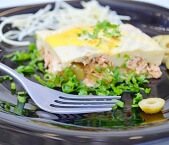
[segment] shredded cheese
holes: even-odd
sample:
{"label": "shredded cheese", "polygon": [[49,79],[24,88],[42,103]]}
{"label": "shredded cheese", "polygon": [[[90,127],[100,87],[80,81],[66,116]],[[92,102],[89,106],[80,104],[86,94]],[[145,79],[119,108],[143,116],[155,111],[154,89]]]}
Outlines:
{"label": "shredded cheese", "polygon": [[[0,25],[0,41],[2,41],[8,44],[16,46],[26,46],[30,44],[30,42],[28,41],[23,41],[25,37],[29,36],[33,36],[37,30],[56,30],[62,27],[79,26],[77,25],[91,26],[95,25],[98,21],[101,21],[106,20],[111,22],[112,23],[120,24],[123,22],[120,20],[130,20],[130,16],[122,16],[118,15],[116,11],[111,11],[109,7],[107,5],[106,7],[102,6],[95,0],[94,0],[87,2],[81,2],[83,9],[79,9],[72,6],[67,3],[62,1],[63,0],[58,0],[55,4],[55,9],[51,10],[52,6],[48,5],[44,8],[40,10],[33,14],[25,14],[17,15],[9,17],[3,17],[0,19],[2,22]],[[6,25],[7,24],[12,24],[12,28],[17,28],[17,30],[11,30],[5,33],[3,33],[3,29]]]}

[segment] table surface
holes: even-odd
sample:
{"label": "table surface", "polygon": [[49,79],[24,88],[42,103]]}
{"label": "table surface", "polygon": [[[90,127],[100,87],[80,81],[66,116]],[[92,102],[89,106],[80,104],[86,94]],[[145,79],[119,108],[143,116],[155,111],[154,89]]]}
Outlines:
{"label": "table surface", "polygon": [[[58,0],[24,0],[26,1],[22,0],[0,0],[0,9],[4,8],[8,8],[18,6],[29,5],[43,3],[54,2]],[[135,1],[140,1],[148,3],[150,3],[162,6],[168,8],[169,8],[169,0],[137,0]]]}

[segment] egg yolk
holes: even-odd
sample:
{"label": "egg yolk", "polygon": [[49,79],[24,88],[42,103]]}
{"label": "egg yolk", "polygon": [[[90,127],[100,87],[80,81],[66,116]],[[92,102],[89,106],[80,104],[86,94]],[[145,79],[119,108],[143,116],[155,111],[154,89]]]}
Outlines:
{"label": "egg yolk", "polygon": [[80,47],[84,46],[91,47],[95,49],[99,49],[105,52],[112,52],[110,51],[114,49],[113,48],[117,47],[119,43],[119,38],[113,38],[115,37],[109,38],[105,38],[104,36],[100,38],[94,39],[84,39],[79,37],[78,34],[82,32],[82,30],[87,30],[88,32],[92,32],[93,30],[93,28],[91,27],[87,28],[75,28],[64,31],[65,32],[55,34],[51,36],[47,37],[45,41],[52,47],[67,46],[76,46]]}

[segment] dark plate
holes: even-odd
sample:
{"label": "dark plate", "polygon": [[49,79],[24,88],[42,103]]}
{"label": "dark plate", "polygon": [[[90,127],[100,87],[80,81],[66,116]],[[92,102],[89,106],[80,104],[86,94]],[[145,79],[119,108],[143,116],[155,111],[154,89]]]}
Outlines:
{"label": "dark plate", "polygon": [[[9,84],[7,83],[0,85],[0,100],[1,105],[0,114],[0,144],[21,145],[52,145],[56,144],[60,145],[93,144],[101,145],[108,144],[126,144],[141,143],[154,140],[161,139],[157,141],[158,143],[161,141],[168,141],[169,127],[169,120],[168,122],[169,114],[169,75],[164,66],[160,66],[163,72],[163,77],[159,80],[151,80],[150,86],[152,89],[152,93],[147,97],[156,96],[166,99],[166,104],[164,109],[161,113],[154,115],[146,115],[138,109],[131,109],[130,105],[132,99],[129,95],[122,96],[126,103],[125,109],[114,112],[95,114],[65,115],[56,115],[44,112],[40,110],[34,111],[36,108],[32,102],[26,105],[24,116],[18,116],[12,113],[12,107],[10,111],[7,107],[5,110],[2,106],[5,104],[10,103],[15,106],[16,102],[16,97],[10,94],[9,88]],[[167,34],[169,26],[169,13],[167,9],[153,5],[138,2],[128,1],[98,0],[103,5],[108,5],[119,14],[131,16],[132,20],[129,22],[136,26],[149,35],[152,36],[160,34]],[[38,5],[34,6],[21,7],[5,10],[1,10],[0,16],[9,15],[14,15],[24,13],[36,12],[40,8],[45,6],[43,5]],[[2,50],[0,57],[1,61],[9,66],[14,68],[16,64],[12,63],[8,60],[2,59],[3,55],[17,50],[26,49],[22,47],[10,49],[12,47],[1,42],[0,46]],[[73,0],[69,2],[76,7],[80,7],[79,1]],[[9,26],[5,26],[4,32],[11,28]],[[19,89],[23,89],[20,86]]]}

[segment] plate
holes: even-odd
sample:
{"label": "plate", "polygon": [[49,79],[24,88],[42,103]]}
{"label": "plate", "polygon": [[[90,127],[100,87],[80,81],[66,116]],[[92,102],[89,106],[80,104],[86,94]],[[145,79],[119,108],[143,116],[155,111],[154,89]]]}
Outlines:
{"label": "plate", "polygon": [[[164,66],[160,66],[163,72],[161,79],[157,80],[151,80],[149,86],[153,89],[149,96],[156,96],[166,99],[166,104],[163,112],[153,115],[147,115],[141,112],[138,108],[132,110],[130,106],[132,99],[129,95],[123,96],[123,99],[126,103],[125,109],[114,112],[99,113],[91,114],[67,115],[51,114],[38,109],[31,101],[26,105],[24,115],[22,116],[15,115],[12,110],[14,108],[3,107],[13,103],[14,107],[16,103],[16,96],[12,95],[9,90],[9,83],[0,84],[0,101],[1,105],[0,114],[0,124],[1,132],[0,143],[3,144],[24,145],[28,145],[32,144],[39,145],[51,145],[56,144],[60,145],[73,144],[71,145],[82,144],[102,144],[100,145],[109,144],[123,144],[127,142],[128,144],[139,143],[168,137],[169,131],[169,80],[169,75]],[[139,2],[129,1],[98,0],[101,5],[109,5],[111,9],[116,10],[118,14],[131,16],[131,21],[129,22],[139,28],[150,36],[161,34],[169,34],[169,14],[168,9],[149,4]],[[36,5],[34,6],[18,7],[13,9],[1,10],[0,16],[12,15],[35,12],[46,5]],[[1,52],[0,55],[1,62],[13,68],[17,65],[8,61],[10,60],[3,59],[3,55],[19,50],[27,49],[24,47],[15,47],[9,46],[3,43],[0,43]],[[69,3],[76,7],[81,7],[79,1],[73,0],[69,1]],[[10,29],[10,24],[4,28],[4,32]],[[27,39],[29,39],[33,41],[32,37]],[[20,86],[18,90],[22,90]]]}

